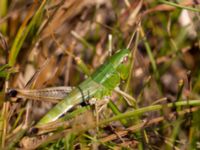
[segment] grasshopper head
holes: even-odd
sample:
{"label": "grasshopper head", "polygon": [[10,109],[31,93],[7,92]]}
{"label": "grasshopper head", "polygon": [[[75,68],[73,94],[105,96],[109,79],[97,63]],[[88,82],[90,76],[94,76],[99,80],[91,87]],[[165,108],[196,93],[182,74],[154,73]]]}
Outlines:
{"label": "grasshopper head", "polygon": [[111,57],[110,61],[113,65],[113,66],[116,70],[123,62],[127,61],[128,58],[130,54],[130,50],[128,49],[123,49],[118,51]]}
{"label": "grasshopper head", "polygon": [[130,65],[129,57],[130,59],[130,52],[132,52],[128,49],[124,49],[122,50],[121,50],[115,53],[112,58],[111,61],[112,64],[119,74],[121,78],[121,79],[125,80],[128,77]]}

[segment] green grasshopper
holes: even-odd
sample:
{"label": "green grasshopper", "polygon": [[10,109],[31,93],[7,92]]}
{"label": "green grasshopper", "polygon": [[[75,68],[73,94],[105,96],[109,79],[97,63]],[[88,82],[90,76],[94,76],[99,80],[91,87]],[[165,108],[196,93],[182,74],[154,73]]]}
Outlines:
{"label": "green grasshopper", "polygon": [[40,125],[48,123],[54,121],[60,117],[62,115],[68,111],[75,106],[90,99],[92,97],[98,98],[102,98],[102,96],[109,95],[112,91],[116,87],[120,84],[120,80],[124,78],[123,72],[121,72],[124,66],[123,62],[126,62],[127,58],[130,54],[130,50],[128,49],[123,49],[114,54],[111,58],[102,65],[88,78],[75,88],[60,102],[49,111],[36,125]]}
{"label": "green grasshopper", "polygon": [[120,80],[126,78],[127,74],[128,73],[125,74],[123,69],[127,69],[125,65],[127,59],[130,55],[130,50],[128,49],[122,49],[117,52],[112,56],[103,64],[88,78],[81,83],[77,87],[70,89],[66,87],[57,87],[60,89],[54,88],[49,88],[37,90],[24,90],[10,89],[9,94],[13,97],[24,98],[28,98],[48,101],[55,102],[60,99],[64,99],[57,104],[38,122],[36,126],[39,125],[47,124],[48,123],[56,120],[62,115],[77,105],[84,102],[88,102],[90,98],[94,98],[99,99],[104,97],[102,96],[106,96],[110,95],[113,90],[120,84]]}

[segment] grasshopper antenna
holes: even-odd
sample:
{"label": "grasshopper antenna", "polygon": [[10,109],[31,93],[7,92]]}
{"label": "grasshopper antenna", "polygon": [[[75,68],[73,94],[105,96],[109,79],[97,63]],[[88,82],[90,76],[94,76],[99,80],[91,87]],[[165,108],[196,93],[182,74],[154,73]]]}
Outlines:
{"label": "grasshopper antenna", "polygon": [[138,34],[138,30],[140,26],[140,22],[132,34],[128,44],[127,47],[127,49],[129,49],[132,43],[135,36],[135,35],[138,36],[135,34]]}
{"label": "grasshopper antenna", "polygon": [[127,46],[127,49],[129,49],[134,38],[136,31],[136,29],[132,34],[131,39],[130,38],[129,42]]}

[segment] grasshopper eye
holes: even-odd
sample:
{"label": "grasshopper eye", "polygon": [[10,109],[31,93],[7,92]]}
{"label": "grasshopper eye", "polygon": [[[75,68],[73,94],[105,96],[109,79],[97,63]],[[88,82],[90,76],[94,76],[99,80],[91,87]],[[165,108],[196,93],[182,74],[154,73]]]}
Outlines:
{"label": "grasshopper eye", "polygon": [[129,60],[129,56],[128,55],[124,57],[122,61],[122,63],[126,64]]}

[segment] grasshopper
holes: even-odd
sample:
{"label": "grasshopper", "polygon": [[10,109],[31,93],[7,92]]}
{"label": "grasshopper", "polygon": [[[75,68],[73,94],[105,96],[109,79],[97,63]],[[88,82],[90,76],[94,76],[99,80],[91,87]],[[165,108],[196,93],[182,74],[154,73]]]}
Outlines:
{"label": "grasshopper", "polygon": [[[111,94],[111,93],[120,83],[121,79],[125,79],[124,72],[122,71],[125,66],[127,59],[130,55],[130,50],[128,49],[122,49],[117,52],[112,56],[103,64],[89,77],[81,83],[76,87],[72,89],[68,89],[63,87],[58,88],[62,91],[60,98],[64,100],[62,100],[51,109],[36,125],[42,125],[56,120],[62,115],[77,105],[81,103],[86,102],[91,98],[95,98],[99,99],[103,97],[103,96],[107,96]],[[36,99],[45,99],[46,101],[50,101],[54,102],[53,98],[54,99],[56,100],[60,99],[59,96],[58,91],[52,88],[49,88],[41,90],[37,91],[37,90],[22,91],[18,90],[13,90],[15,89],[10,90],[10,96],[15,97],[18,93],[18,97],[27,97],[32,98],[36,97]],[[70,90],[71,92],[68,91]],[[69,92],[68,94],[66,93]],[[48,94],[51,93],[53,94]]]}

